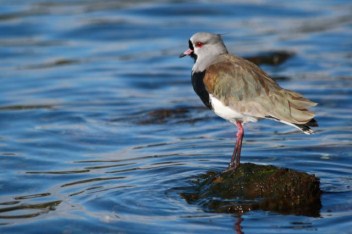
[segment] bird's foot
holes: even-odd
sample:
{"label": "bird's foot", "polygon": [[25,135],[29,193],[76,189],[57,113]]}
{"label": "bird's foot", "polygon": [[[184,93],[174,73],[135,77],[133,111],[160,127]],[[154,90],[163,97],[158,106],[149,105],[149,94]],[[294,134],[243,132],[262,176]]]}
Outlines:
{"label": "bird's foot", "polygon": [[230,162],[228,167],[226,171],[236,171],[237,167],[238,168],[240,164],[236,162]]}

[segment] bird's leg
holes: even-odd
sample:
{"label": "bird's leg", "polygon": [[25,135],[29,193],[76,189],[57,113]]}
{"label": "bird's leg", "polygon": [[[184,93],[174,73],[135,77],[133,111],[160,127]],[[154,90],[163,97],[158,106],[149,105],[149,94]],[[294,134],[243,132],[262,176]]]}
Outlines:
{"label": "bird's leg", "polygon": [[232,156],[231,161],[229,165],[229,169],[235,169],[239,166],[240,162],[240,158],[242,145],[242,141],[244,134],[244,130],[241,122],[237,121],[236,123],[237,129],[236,139],[236,143]]}

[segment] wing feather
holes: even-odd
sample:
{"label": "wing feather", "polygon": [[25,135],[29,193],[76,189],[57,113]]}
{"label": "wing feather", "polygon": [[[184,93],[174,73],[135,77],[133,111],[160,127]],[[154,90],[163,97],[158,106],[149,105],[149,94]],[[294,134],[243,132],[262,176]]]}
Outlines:
{"label": "wing feather", "polygon": [[282,88],[262,70],[254,64],[244,59],[229,54],[225,54],[218,57],[206,71],[204,79],[205,86],[208,92],[218,99],[223,103],[236,111],[255,118],[265,118],[269,116],[282,121],[295,124],[305,124],[314,118],[314,113],[308,109],[317,104],[305,98],[301,95],[295,92],[288,90]]}

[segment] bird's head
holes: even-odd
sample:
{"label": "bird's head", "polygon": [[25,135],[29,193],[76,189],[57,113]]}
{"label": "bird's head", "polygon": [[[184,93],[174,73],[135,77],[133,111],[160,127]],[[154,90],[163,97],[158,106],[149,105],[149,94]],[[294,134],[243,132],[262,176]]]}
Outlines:
{"label": "bird's head", "polygon": [[198,59],[203,60],[204,58],[216,56],[225,53],[227,53],[227,50],[224,44],[220,34],[215,34],[204,32],[198,32],[193,35],[189,40],[189,48],[180,55],[180,58],[188,55],[188,56],[192,57],[195,61],[195,63]]}

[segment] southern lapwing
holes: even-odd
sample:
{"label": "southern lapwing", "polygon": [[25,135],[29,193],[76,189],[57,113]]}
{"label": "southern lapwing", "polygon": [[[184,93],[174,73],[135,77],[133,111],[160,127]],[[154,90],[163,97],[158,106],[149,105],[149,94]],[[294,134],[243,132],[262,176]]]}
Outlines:
{"label": "southern lapwing", "polygon": [[179,57],[189,56],[193,58],[195,62],[192,69],[192,83],[194,90],[205,105],[219,116],[229,121],[237,126],[236,143],[229,166],[230,169],[236,169],[239,165],[242,145],[242,141],[244,134],[243,124],[249,122],[255,122],[260,119],[269,119],[281,122],[299,129],[306,134],[312,134],[313,130],[309,127],[318,126],[317,122],[314,118],[314,113],[308,109],[317,104],[303,97],[301,94],[282,88],[262,70],[257,66],[251,62],[242,58],[229,54],[220,35],[204,32],[200,32],[193,35],[189,40],[189,49],[182,53]]}

